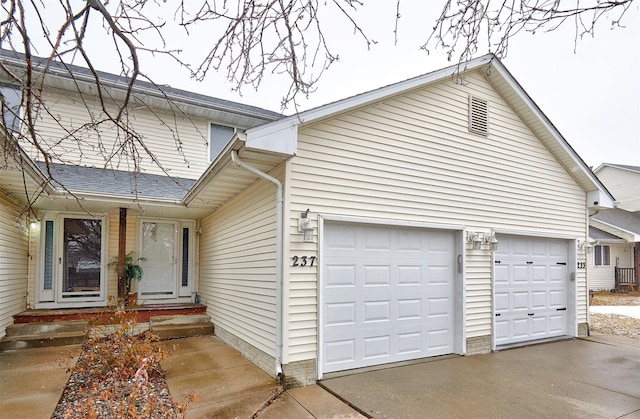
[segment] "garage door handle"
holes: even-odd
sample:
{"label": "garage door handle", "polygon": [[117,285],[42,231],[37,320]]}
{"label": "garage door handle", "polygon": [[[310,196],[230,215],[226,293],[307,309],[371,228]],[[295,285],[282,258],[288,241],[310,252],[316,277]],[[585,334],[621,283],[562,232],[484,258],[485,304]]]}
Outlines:
{"label": "garage door handle", "polygon": [[528,316],[532,316],[535,314],[533,313],[528,313]]}
{"label": "garage door handle", "polygon": [[496,316],[501,316],[501,313],[496,313],[495,316],[498,317]]}
{"label": "garage door handle", "polygon": [[565,311],[567,310],[565,306],[564,308],[557,308],[556,311]]}

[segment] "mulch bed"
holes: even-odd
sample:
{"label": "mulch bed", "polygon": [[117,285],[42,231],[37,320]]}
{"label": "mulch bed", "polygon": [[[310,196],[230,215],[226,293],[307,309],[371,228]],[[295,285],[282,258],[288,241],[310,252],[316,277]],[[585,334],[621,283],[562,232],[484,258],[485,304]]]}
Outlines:
{"label": "mulch bed", "polygon": [[183,417],[185,408],[174,402],[170,394],[164,375],[164,371],[157,365],[145,369],[145,377],[136,376],[129,371],[123,374],[116,368],[105,375],[97,371],[94,364],[95,358],[95,342],[87,341],[82,348],[81,353],[75,366],[71,368],[72,374],[52,415],[52,419],[75,418],[177,418]]}

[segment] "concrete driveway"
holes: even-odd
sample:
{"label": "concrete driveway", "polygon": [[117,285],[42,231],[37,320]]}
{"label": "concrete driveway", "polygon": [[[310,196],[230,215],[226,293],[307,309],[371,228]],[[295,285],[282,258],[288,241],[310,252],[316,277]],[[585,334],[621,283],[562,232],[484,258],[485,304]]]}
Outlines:
{"label": "concrete driveway", "polygon": [[501,351],[490,354],[442,359],[323,380],[321,385],[364,413],[377,418],[640,418],[640,340],[600,335],[591,338],[561,341]]}

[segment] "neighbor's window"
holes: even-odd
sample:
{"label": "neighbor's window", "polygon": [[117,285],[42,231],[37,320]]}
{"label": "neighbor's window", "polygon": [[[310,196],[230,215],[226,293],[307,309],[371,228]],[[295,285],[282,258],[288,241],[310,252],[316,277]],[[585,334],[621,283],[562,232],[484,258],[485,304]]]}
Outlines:
{"label": "neighbor's window", "polygon": [[213,161],[221,151],[228,142],[233,135],[235,131],[234,127],[227,126],[210,123],[209,136],[209,161]]}
{"label": "neighbor's window", "polygon": [[594,249],[594,264],[597,266],[610,266],[610,246],[606,245],[597,245]]}
{"label": "neighbor's window", "polygon": [[7,127],[8,131],[15,132],[19,130],[20,126],[20,107],[21,97],[20,90],[16,87],[4,85],[0,85],[0,94],[2,97],[2,113],[3,119],[2,123]]}

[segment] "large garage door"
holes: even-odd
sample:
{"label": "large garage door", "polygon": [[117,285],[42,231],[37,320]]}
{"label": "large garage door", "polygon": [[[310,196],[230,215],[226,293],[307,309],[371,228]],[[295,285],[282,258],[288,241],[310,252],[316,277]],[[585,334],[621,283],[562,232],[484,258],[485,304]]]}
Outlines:
{"label": "large garage door", "polygon": [[568,285],[568,242],[563,240],[524,237],[498,236],[499,248],[495,255],[494,265],[495,295],[495,324],[496,346],[566,335],[567,331]]}
{"label": "large garage door", "polygon": [[323,235],[321,334],[322,338],[321,357],[322,372],[329,372],[453,353],[454,321],[455,236],[454,232],[345,223],[327,223]]}

